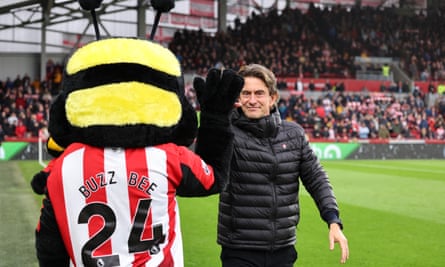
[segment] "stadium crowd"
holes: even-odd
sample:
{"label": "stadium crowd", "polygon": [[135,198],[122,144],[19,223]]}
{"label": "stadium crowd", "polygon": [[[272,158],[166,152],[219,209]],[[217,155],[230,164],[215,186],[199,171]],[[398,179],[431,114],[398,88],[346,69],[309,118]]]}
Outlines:
{"label": "stadium crowd", "polygon": [[309,137],[343,141],[362,139],[428,139],[445,140],[445,124],[444,120],[445,110],[445,96],[432,93],[423,94],[418,91],[408,94],[394,95],[396,94],[386,95],[382,93],[358,93],[329,91],[321,94],[316,97],[308,97],[304,94],[293,94],[280,100],[278,108],[283,119],[296,121],[304,127]]}
{"label": "stadium crowd", "polygon": [[230,27],[226,33],[218,33],[213,36],[202,31],[186,30],[177,31],[169,45],[181,61],[185,70],[203,72],[211,66],[220,65],[230,68],[236,69],[245,63],[259,63],[270,67],[277,76],[320,77],[346,78],[355,76],[357,70],[364,68],[381,70],[381,66],[372,64],[365,66],[354,63],[355,57],[386,57],[399,60],[400,67],[414,80],[443,80],[445,76],[445,47],[441,44],[445,42],[445,30],[444,10],[437,9],[408,14],[396,8],[379,9],[368,7],[353,7],[349,9],[338,5],[330,9],[320,9],[311,6],[305,14],[297,9],[286,9],[280,12],[275,10],[259,15],[254,13],[242,24],[238,18],[234,23],[235,27]]}
{"label": "stadium crowd", "polygon": [[[391,8],[382,10],[367,8],[347,10],[341,7],[322,10],[312,7],[305,13],[289,9],[283,10],[280,14],[275,11],[259,15],[253,13],[244,24],[237,20],[234,27],[212,36],[201,31],[183,30],[177,31],[168,47],[177,55],[185,71],[204,75],[210,67],[221,66],[237,70],[242,65],[248,63],[258,63],[269,67],[277,76],[353,78],[358,67],[354,62],[354,57],[384,57],[399,58],[401,64],[413,80],[445,80],[444,20],[441,11],[431,12],[426,16],[422,13],[408,17]],[[283,119],[294,120],[306,128],[309,137],[335,140],[403,138],[445,139],[445,94],[438,94],[436,88],[431,88],[427,93],[416,90],[401,94],[388,92],[380,94],[356,93],[329,88],[319,94],[295,93],[283,96],[279,103],[279,109]],[[48,61],[46,71],[47,75],[41,82],[38,78],[33,80],[26,74],[0,81],[0,135],[12,138],[25,138],[46,135],[50,102],[58,92],[62,77],[60,64]],[[190,101],[196,101],[193,90],[189,90]]]}
{"label": "stadium crowd", "polygon": [[46,76],[42,81],[38,78],[31,79],[28,74],[18,75],[13,79],[8,77],[4,81],[0,81],[0,135],[7,137],[18,138],[32,138],[41,135],[45,139],[48,135],[47,130],[49,115],[49,108],[53,97],[57,95],[59,91],[62,79],[62,65],[54,62],[49,59],[46,66]]}

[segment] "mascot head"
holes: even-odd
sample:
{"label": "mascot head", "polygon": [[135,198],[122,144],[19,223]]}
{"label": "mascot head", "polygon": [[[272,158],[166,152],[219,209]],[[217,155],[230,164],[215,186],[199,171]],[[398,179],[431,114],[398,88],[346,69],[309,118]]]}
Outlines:
{"label": "mascot head", "polygon": [[58,146],[65,147],[74,142],[80,142],[99,147],[139,147],[148,146],[171,142],[181,145],[191,145],[197,131],[197,122],[196,113],[185,97],[183,78],[178,60],[172,52],[160,45],[150,41],[127,38],[112,38],[92,42],[75,51],[67,62],[64,72],[61,92],[54,101],[51,107],[50,114],[49,131],[53,140]]}

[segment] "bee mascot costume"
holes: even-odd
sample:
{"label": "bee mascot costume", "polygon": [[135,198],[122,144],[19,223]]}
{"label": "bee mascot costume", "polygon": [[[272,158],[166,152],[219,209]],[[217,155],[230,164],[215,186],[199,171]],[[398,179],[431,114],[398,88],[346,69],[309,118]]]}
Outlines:
{"label": "bee mascot costume", "polygon": [[[175,56],[167,49],[151,41],[126,38],[111,38],[91,42],[74,52],[65,65],[62,90],[51,105],[49,125],[51,140],[62,152],[52,163],[48,178],[45,182],[45,196],[36,233],[36,251],[40,266],[184,266],[179,214],[176,196],[205,196],[220,192],[228,175],[232,149],[233,135],[230,130],[229,115],[243,85],[243,79],[231,70],[211,69],[205,79],[195,78],[194,83],[201,109],[201,117],[199,130],[195,112],[185,97],[180,66]],[[83,8],[93,11],[100,5],[100,1],[80,1]],[[186,147],[196,138],[195,152]]]}

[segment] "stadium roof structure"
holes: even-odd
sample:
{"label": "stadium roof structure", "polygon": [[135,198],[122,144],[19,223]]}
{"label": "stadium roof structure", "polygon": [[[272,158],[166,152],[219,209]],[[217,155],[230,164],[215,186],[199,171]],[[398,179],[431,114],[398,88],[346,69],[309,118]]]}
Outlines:
{"label": "stadium roof structure", "polygon": [[[64,35],[93,35],[94,29],[92,25],[92,17],[90,13],[82,9],[77,0],[28,0],[24,1],[2,0],[0,4],[0,42],[13,42],[16,44],[29,45],[44,44],[54,47],[60,46],[66,48],[66,44],[52,40],[50,33],[58,33]],[[145,33],[145,11],[150,9],[150,0],[103,0],[101,6],[95,11],[99,19],[99,23],[101,32],[104,36],[110,36],[123,35],[122,31],[127,32],[127,35],[137,36],[137,32]],[[121,32],[117,30],[118,25],[127,25]],[[136,25],[139,29],[129,30],[128,25]],[[49,39],[44,36],[48,35]]]}
{"label": "stadium roof structure", "polygon": [[[90,12],[83,10],[77,0],[0,0],[0,53],[35,53],[40,54],[41,73],[44,69],[44,65],[49,57],[48,53],[69,54],[76,48],[95,39],[95,32]],[[145,36],[150,26],[147,22],[151,13],[154,21],[154,13],[150,5],[150,0],[103,0],[101,6],[95,10],[98,20],[101,37],[120,36],[132,37]]]}

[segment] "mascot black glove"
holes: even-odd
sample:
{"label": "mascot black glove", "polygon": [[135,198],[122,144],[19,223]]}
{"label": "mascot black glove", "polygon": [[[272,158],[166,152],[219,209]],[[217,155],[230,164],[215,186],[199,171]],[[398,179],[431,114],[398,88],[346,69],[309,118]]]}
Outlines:
{"label": "mascot black glove", "polygon": [[213,68],[209,70],[205,81],[203,78],[197,77],[193,80],[193,85],[196,91],[201,111],[201,118],[205,120],[209,116],[215,119],[215,117],[222,122],[228,122],[228,117],[233,108],[235,101],[239,96],[239,94],[244,84],[244,79],[231,69],[220,70],[220,69]]}
{"label": "mascot black glove", "polygon": [[205,81],[201,78],[194,78],[194,85],[201,108],[200,124],[195,152],[214,168],[216,174],[215,177],[220,177],[217,182],[216,192],[220,192],[225,185],[229,175],[230,163],[232,157],[233,147],[233,134],[230,128],[230,115],[234,107],[235,100],[239,97],[239,94],[244,84],[244,79],[232,70],[226,70],[210,69]]}
{"label": "mascot black glove", "polygon": [[33,177],[31,181],[31,186],[33,190],[36,194],[43,195],[45,192],[46,191],[47,179],[49,175],[49,173],[44,171],[41,171],[36,174]]}

